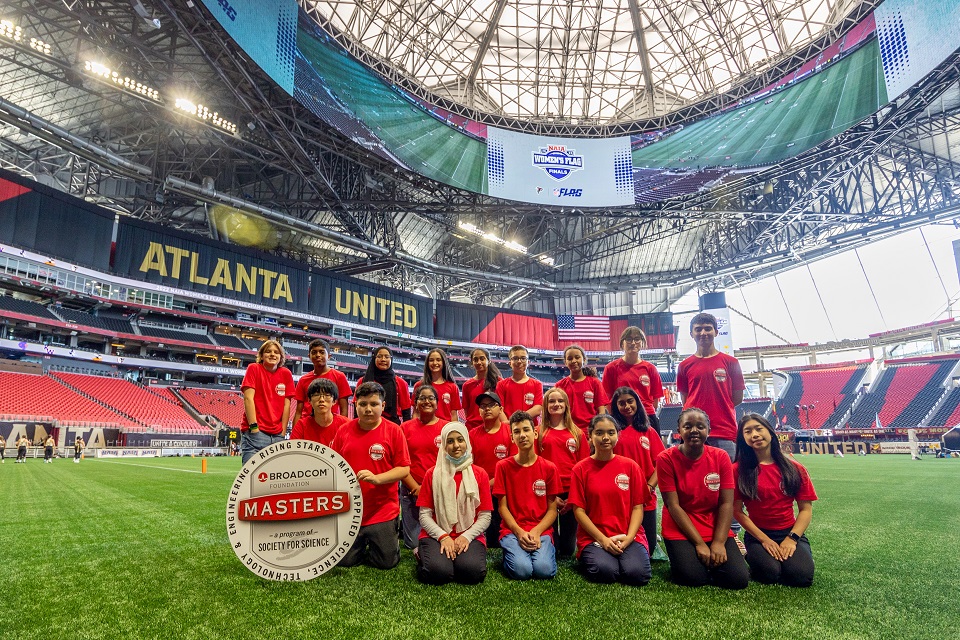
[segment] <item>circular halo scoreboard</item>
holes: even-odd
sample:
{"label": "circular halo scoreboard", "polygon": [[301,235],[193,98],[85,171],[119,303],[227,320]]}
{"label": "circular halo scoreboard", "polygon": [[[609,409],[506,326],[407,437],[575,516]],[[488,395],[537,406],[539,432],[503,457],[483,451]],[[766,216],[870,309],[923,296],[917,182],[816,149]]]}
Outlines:
{"label": "circular halo scoreboard", "polygon": [[305,581],[317,577],[337,565],[352,547],[359,532],[363,509],[361,491],[357,477],[347,462],[332,449],[310,440],[288,440],[272,444],[251,457],[238,474],[230,490],[226,508],[226,526],[231,545],[238,558],[252,572],[265,579],[281,581]]}

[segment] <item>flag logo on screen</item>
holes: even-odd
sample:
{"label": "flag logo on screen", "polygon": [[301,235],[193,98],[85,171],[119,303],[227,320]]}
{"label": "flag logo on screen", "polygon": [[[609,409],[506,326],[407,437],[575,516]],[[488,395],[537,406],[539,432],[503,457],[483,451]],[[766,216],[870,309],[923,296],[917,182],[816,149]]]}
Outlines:
{"label": "flag logo on screen", "polygon": [[557,315],[558,340],[610,340],[610,325],[609,316]]}

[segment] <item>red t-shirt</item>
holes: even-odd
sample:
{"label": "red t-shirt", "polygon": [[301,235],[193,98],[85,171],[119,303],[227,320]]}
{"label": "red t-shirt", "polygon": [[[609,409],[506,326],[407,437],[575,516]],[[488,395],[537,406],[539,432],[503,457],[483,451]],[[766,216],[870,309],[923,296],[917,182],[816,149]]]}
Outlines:
{"label": "red t-shirt", "polygon": [[[695,461],[689,459],[676,447],[668,449],[658,457],[657,466],[659,488],[663,493],[676,492],[680,506],[686,513],[704,541],[712,542],[714,522],[720,501],[720,489],[734,489],[734,481],[730,459],[725,451],[711,446],[705,446],[703,455]],[[662,510],[662,533],[665,540],[686,540],[686,537],[673,520],[666,506]]]}
{"label": "red t-shirt", "polygon": [[512,440],[509,423],[502,422],[498,431],[492,434],[486,432],[483,426],[470,430],[469,435],[475,464],[483,468],[490,477],[494,477],[497,463],[509,456],[516,454],[518,450]]}
{"label": "red t-shirt", "polygon": [[[619,432],[618,441],[614,449],[615,454],[624,456],[633,460],[638,463],[646,482],[656,469],[656,460],[659,454],[665,448],[656,431],[651,428],[642,433],[631,427],[626,427]],[[651,492],[650,500],[645,504],[645,511],[657,509],[657,497],[655,492]]]}
{"label": "red t-shirt", "polygon": [[[558,495],[561,491],[559,475],[556,465],[540,456],[527,468],[517,462],[514,455],[497,463],[492,494],[499,500],[500,496],[506,496],[508,509],[520,528],[525,531],[529,531],[540,523],[547,512],[548,502],[552,496]],[[505,521],[501,520],[499,539],[513,533],[506,525]],[[552,527],[543,533],[552,537]]]}
{"label": "red t-shirt", "polygon": [[333,415],[332,423],[324,427],[319,426],[314,419],[313,415],[302,416],[296,423],[291,432],[290,439],[304,439],[314,441],[329,447],[332,443],[341,426],[347,422],[347,418],[340,415]]}
{"label": "red t-shirt", "polygon": [[465,381],[462,388],[462,407],[464,411],[466,419],[465,423],[468,428],[472,429],[482,425],[483,420],[480,414],[479,408],[476,403],[476,398],[485,391],[484,382],[480,381],[475,378],[472,378]]}
{"label": "red t-shirt", "polygon": [[[411,462],[403,432],[397,424],[382,417],[380,425],[371,430],[367,431],[360,427],[357,419],[350,420],[341,426],[332,444],[332,448],[341,454],[355,472],[366,469],[376,474],[387,472],[394,468],[410,466]],[[399,515],[399,505],[398,482],[376,485],[361,480],[360,484],[363,498],[363,514],[361,526],[366,526],[392,520]]]}
{"label": "red t-shirt", "polygon": [[[480,502],[476,510],[474,520],[462,526],[458,523],[455,531],[450,533],[450,537],[455,539],[472,526],[481,512],[486,511],[494,511],[493,502],[491,497],[489,475],[481,468],[476,465],[472,465],[480,496]],[[433,466],[426,471],[416,503],[418,507],[434,510],[434,519],[437,520],[432,490],[432,483],[435,466]],[[455,473],[454,477],[457,494],[460,490],[462,481],[462,473]],[[486,541],[484,535],[480,535],[474,538],[486,547]],[[418,539],[430,537],[425,530],[421,529]]]}
{"label": "red t-shirt", "polygon": [[[397,401],[396,405],[397,413],[397,423],[402,419],[402,411],[412,408],[412,400],[407,382],[398,376],[395,376],[395,382],[397,394]],[[357,381],[357,386],[363,383],[363,379]],[[384,413],[383,417],[389,419],[391,418]]]}
{"label": "red t-shirt", "polygon": [[[569,496],[567,502],[569,506],[583,508],[593,524],[607,537],[625,534],[628,530],[633,508],[646,503],[649,498],[649,490],[638,463],[623,456],[615,455],[611,460],[602,462],[589,457],[573,467]],[[586,546],[595,541],[583,528],[578,526],[577,533],[578,556]],[[647,541],[644,531],[641,526],[633,540],[647,548]]]}
{"label": "red t-shirt", "polygon": [[565,391],[569,399],[571,412],[574,423],[582,429],[586,430],[592,418],[598,413],[601,406],[609,406],[609,398],[602,385],[600,379],[593,377],[586,377],[582,380],[574,382],[568,375],[556,383],[556,387]]}
{"label": "red t-shirt", "polygon": [[737,359],[719,351],[714,357],[702,358],[692,355],[680,363],[677,374],[677,389],[682,394],[687,394],[684,408],[696,407],[705,411],[710,419],[711,427],[710,438],[736,440],[737,422],[732,392],[745,390],[745,383],[740,365]]}
{"label": "red t-shirt", "polygon": [[[503,402],[504,417],[508,419],[515,412],[519,410],[528,411],[534,406],[543,404],[543,386],[541,382],[529,376],[527,381],[523,383],[518,383],[511,378],[504,378],[498,382],[496,392]],[[539,422],[535,418],[535,423]]]}
{"label": "red t-shirt", "polygon": [[[332,369],[328,369],[328,371],[322,374],[317,374],[313,371],[308,372],[301,377],[297,383],[295,396],[297,401],[301,406],[300,416],[312,415],[312,407],[307,396],[307,392],[311,383],[318,378],[323,378],[329,380],[335,384],[337,388],[339,396],[338,400],[351,397],[352,392],[345,374],[339,371]],[[339,402],[337,401],[333,403],[331,412],[338,415],[340,413]]]}
{"label": "red t-shirt", "polygon": [[609,362],[604,368],[602,379],[603,387],[608,396],[612,398],[615,389],[622,386],[627,386],[636,391],[640,398],[645,411],[649,415],[655,414],[657,405],[664,394],[661,378],[657,369],[652,363],[641,360],[636,364],[630,365],[621,358]]}
{"label": "red t-shirt", "polygon": [[[454,413],[462,408],[461,405],[459,390],[455,382],[449,381],[438,383],[431,383],[438,395],[437,410],[436,416],[446,421],[454,420]],[[417,390],[423,382],[419,381],[414,384],[413,392],[415,397]]]}
{"label": "red t-shirt", "polygon": [[[746,499],[735,489],[735,500],[743,500],[750,518],[759,528],[767,530],[784,530],[792,528],[796,521],[794,501],[814,501],[818,499],[812,482],[806,469],[795,461],[791,461],[797,467],[801,477],[801,484],[797,496],[791,497],[784,493],[780,468],[775,464],[760,464],[757,482],[758,499],[754,500]],[[734,478],[737,477],[739,463],[733,465]]]}
{"label": "red t-shirt", "polygon": [[[258,428],[264,433],[272,435],[279,435],[287,427],[281,423],[286,398],[293,397],[295,392],[292,374],[289,369],[281,366],[274,372],[269,371],[259,363],[252,363],[247,368],[242,382],[241,389],[254,388],[254,403]],[[249,425],[247,421],[246,412],[243,412],[241,431],[249,431]]]}
{"label": "red t-shirt", "polygon": [[556,465],[561,483],[561,493],[569,492],[570,481],[572,469],[577,462],[590,456],[590,449],[585,431],[581,431],[579,442],[564,428],[555,429],[543,426],[546,430],[539,451],[540,455]]}
{"label": "red t-shirt", "polygon": [[424,475],[428,469],[436,464],[438,451],[442,445],[440,440],[442,428],[448,421],[439,418],[434,425],[424,425],[418,418],[402,422],[401,427],[406,439],[411,461],[410,472],[413,477],[418,483],[422,484]]}

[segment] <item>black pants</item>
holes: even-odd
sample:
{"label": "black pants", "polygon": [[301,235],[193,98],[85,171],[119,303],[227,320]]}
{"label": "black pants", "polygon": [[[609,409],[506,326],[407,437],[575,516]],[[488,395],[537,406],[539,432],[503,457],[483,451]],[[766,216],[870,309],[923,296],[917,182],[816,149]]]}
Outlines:
{"label": "black pants", "polygon": [[651,577],[651,566],[648,552],[639,542],[632,542],[620,556],[614,556],[595,543],[591,543],[584,548],[579,557],[579,561],[587,581],[599,583],[609,583],[620,582],[633,586],[642,586],[647,584]]}
{"label": "black pants", "polygon": [[478,539],[474,539],[465,551],[459,554],[452,560],[443,553],[439,542],[431,537],[419,539],[419,560],[417,570],[417,576],[424,583],[438,585],[454,582],[462,584],[477,584],[483,582],[487,573],[486,554],[486,548]]}
{"label": "black pants", "polygon": [[[792,587],[808,587],[812,585],[814,574],[814,563],[810,545],[805,535],[800,538],[794,553],[790,558],[781,562],[769,554],[758,540],[748,533],[743,537],[748,552],[746,558],[750,568],[752,578],[758,582],[769,584],[780,584]],[[786,538],[790,530],[762,530],[766,535],[779,544]]]}
{"label": "black pants", "polygon": [[[553,535],[556,551],[558,557],[570,557],[574,555],[576,547],[577,523],[572,509],[564,513],[560,513],[553,525]],[[569,493],[563,493],[558,496],[565,501],[568,497]]]}
{"label": "black pants", "polygon": [[399,563],[400,557],[398,538],[398,518],[393,520],[361,527],[354,545],[340,563],[340,566],[349,567],[358,564],[365,559],[372,566],[379,569],[391,569]]}
{"label": "black pants", "polygon": [[491,521],[485,533],[486,544],[487,548],[500,548],[499,539],[501,523],[501,517],[496,506],[496,501],[495,506],[491,513]]}
{"label": "black pants", "polygon": [[646,536],[651,558],[656,547],[657,541],[657,510],[655,509],[644,511],[642,523],[642,527]]}
{"label": "black pants", "polygon": [[27,448],[22,446],[18,447],[17,460],[20,461],[25,459],[27,452]]}
{"label": "black pants", "polygon": [[749,569],[733,537],[728,537],[724,543],[728,561],[717,567],[709,568],[701,562],[696,553],[695,546],[687,540],[666,540],[665,544],[671,567],[671,574],[674,581],[682,586],[704,586],[709,584],[726,589],[745,589],[749,581]]}
{"label": "black pants", "polygon": [[53,448],[51,447],[45,447],[44,452],[44,460],[47,461],[53,458]]}

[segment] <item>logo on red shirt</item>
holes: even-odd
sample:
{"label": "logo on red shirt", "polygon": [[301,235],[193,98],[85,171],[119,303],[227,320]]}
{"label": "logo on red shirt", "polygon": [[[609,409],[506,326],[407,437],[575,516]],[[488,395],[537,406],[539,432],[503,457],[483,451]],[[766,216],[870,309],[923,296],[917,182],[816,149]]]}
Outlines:
{"label": "logo on red shirt", "polygon": [[495,449],[495,456],[499,459],[506,458],[508,454],[508,450],[506,446],[502,444],[498,444]]}
{"label": "logo on red shirt", "polygon": [[546,496],[546,483],[544,479],[539,479],[533,482],[533,491],[536,496],[541,497]]}
{"label": "logo on red shirt", "polygon": [[720,476],[717,472],[712,472],[707,474],[704,478],[704,485],[710,490],[715,492],[720,490]]}
{"label": "logo on red shirt", "polygon": [[450,393],[444,393],[442,396],[442,400],[445,404],[449,405],[451,402],[451,397]]}
{"label": "logo on red shirt", "polygon": [[583,396],[584,398],[585,403],[590,404],[594,403],[594,393],[591,391],[586,391]]}
{"label": "logo on red shirt", "polygon": [[381,443],[375,443],[371,445],[368,451],[370,458],[375,461],[378,461],[383,459],[385,455],[385,449]]}
{"label": "logo on red shirt", "polygon": [[714,371],[714,376],[718,383],[722,383],[726,382],[727,378],[727,372],[724,368],[719,368]]}
{"label": "logo on red shirt", "polygon": [[644,386],[649,386],[650,384],[650,379],[648,375],[644,374],[645,375],[641,375],[639,379],[641,384]]}
{"label": "logo on red shirt", "polygon": [[643,448],[647,450],[651,449],[650,448],[650,443],[649,438],[645,436],[641,436],[640,439],[640,443]]}
{"label": "logo on red shirt", "polygon": [[435,437],[434,442],[435,444],[438,449],[440,448],[442,443],[441,441],[441,437],[439,434]]}
{"label": "logo on red shirt", "polygon": [[630,480],[628,474],[621,474],[616,475],[615,481],[617,485],[621,490],[625,491],[629,491],[630,487]]}
{"label": "logo on red shirt", "polygon": [[577,440],[571,437],[567,439],[566,444],[567,449],[572,453],[575,453],[577,450]]}
{"label": "logo on red shirt", "polygon": [[532,393],[526,393],[524,396],[524,401],[527,406],[533,406],[534,402],[534,394]]}
{"label": "logo on red shirt", "polygon": [[275,393],[280,396],[285,396],[286,388],[284,383],[278,383],[275,388]]}

